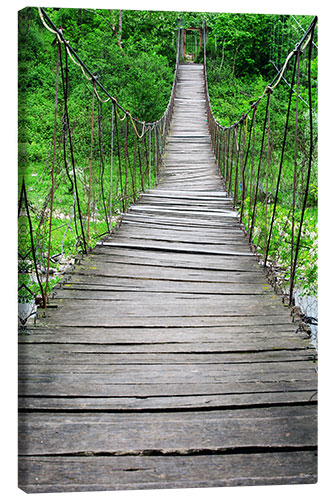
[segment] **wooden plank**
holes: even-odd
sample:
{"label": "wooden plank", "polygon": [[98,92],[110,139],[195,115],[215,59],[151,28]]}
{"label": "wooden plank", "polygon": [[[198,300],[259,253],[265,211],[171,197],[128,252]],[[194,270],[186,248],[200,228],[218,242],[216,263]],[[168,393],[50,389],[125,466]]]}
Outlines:
{"label": "wooden plank", "polygon": [[50,372],[50,367],[46,365],[20,365],[18,379],[20,384],[26,380],[28,375],[27,386],[32,383],[72,383],[77,381],[81,383],[104,384],[108,385],[117,384],[148,384],[153,380],[155,384],[194,384],[227,383],[250,381],[275,382],[281,379],[290,380],[297,375],[297,380],[316,380],[315,364],[307,361],[301,361],[293,363],[289,361],[285,362],[241,364],[234,365],[226,364],[220,366],[213,364],[204,365],[187,363],[182,365],[169,363],[168,365],[160,364],[129,365],[117,364],[108,365],[104,364],[99,365],[97,355],[94,364],[85,365],[77,364],[52,365],[52,376]]}
{"label": "wooden plank", "polygon": [[311,390],[306,390],[282,392],[267,392],[231,394],[213,394],[189,396],[165,396],[159,397],[153,396],[139,397],[106,397],[102,398],[98,397],[36,397],[32,396],[28,397],[19,397],[18,403],[21,410],[38,411],[44,410],[53,411],[127,411],[167,410],[210,409],[253,406],[266,405],[278,405],[291,403],[306,404],[317,402],[317,391],[313,389]]}
{"label": "wooden plank", "polygon": [[115,397],[134,397],[139,399],[153,397],[195,396],[217,394],[251,394],[254,399],[256,394],[273,392],[290,393],[290,400],[293,393],[301,391],[310,391],[311,393],[308,403],[313,403],[317,390],[316,380],[312,377],[299,380],[267,380],[245,381],[228,381],[221,383],[179,383],[175,384],[127,383],[104,383],[99,380],[92,380],[91,376],[88,381],[84,378],[79,380],[78,377],[63,377],[56,379],[40,381],[34,380],[20,381],[18,387],[19,395],[23,397],[76,397],[99,397],[104,398]]}
{"label": "wooden plank", "polygon": [[107,457],[103,456],[77,457],[25,457],[19,459],[19,487],[28,493],[35,493],[93,491],[163,488],[196,488],[252,485],[307,484],[316,482],[317,456],[314,451],[295,451],[290,453],[282,452],[224,455],[176,456],[145,456]]}
{"label": "wooden plank", "polygon": [[[117,262],[136,263],[142,265],[153,265],[174,267],[178,268],[182,267],[194,269],[213,270],[221,271],[225,270],[249,272],[256,271],[260,269],[256,258],[252,255],[247,258],[243,257],[239,258],[230,256],[219,256],[205,255],[204,259],[199,254],[192,254],[189,260],[186,253],[180,253],[165,252],[151,249],[147,250],[124,248],[120,248],[103,246],[99,246],[94,249],[93,259],[100,259],[111,262]],[[82,258],[82,262],[88,261],[89,257]]]}
{"label": "wooden plank", "polygon": [[[146,234],[140,235],[137,229],[132,226],[127,226],[125,230],[124,225],[122,229],[119,233],[119,236],[116,240],[120,242],[124,241],[125,238],[132,242],[145,241],[145,240],[160,241],[174,243],[187,243],[207,245],[207,240],[201,235],[199,235],[188,233],[183,236],[179,234],[171,232],[166,233],[163,231],[151,230],[150,232],[148,228]],[[209,245],[215,245],[225,249],[242,250],[248,251],[249,247],[248,242],[243,235],[232,235],[225,237],[222,236],[218,237],[211,236]]]}
{"label": "wooden plank", "polygon": [[[168,296],[157,300],[155,298],[147,303],[146,297],[141,300],[137,300],[136,295],[133,295],[132,300],[120,300],[117,296],[118,292],[113,292],[113,297],[108,297],[108,291],[98,291],[98,289],[78,290],[74,289],[73,294],[71,289],[59,291],[56,299],[50,302],[51,306],[56,306],[59,310],[55,315],[60,316],[65,308],[69,311],[77,312],[83,309],[96,309],[96,314],[105,314],[107,309],[110,315],[125,315],[128,317],[144,318],[149,317],[161,318],[165,317],[192,318],[201,317],[202,326],[209,325],[211,318],[220,318],[221,323],[223,323],[224,314],[219,311],[229,305],[223,301],[211,303],[207,301],[183,300],[170,300]],[[238,317],[241,323],[245,317],[261,317],[265,321],[270,318],[280,321],[281,317],[286,321],[290,321],[290,316],[288,312],[281,310],[280,304],[274,305],[266,305],[259,302],[236,304],[228,307],[228,317]],[[138,309],[133,309],[133,299],[138,306]]]}
{"label": "wooden plank", "polygon": [[107,304],[103,307],[98,303],[91,311],[84,304],[78,305],[72,304],[70,308],[55,309],[52,313],[47,312],[45,318],[41,318],[40,324],[44,326],[49,324],[50,318],[54,326],[99,327],[152,327],[157,328],[180,327],[220,326],[261,325],[290,324],[289,318],[281,319],[279,315],[273,316],[202,316],[181,316],[177,317],[173,316],[147,317],[140,316],[124,317],[116,317],[110,315],[110,308]]}
{"label": "wooden plank", "polygon": [[268,284],[263,273],[246,273],[239,271],[207,270],[197,270],[186,268],[177,269],[170,266],[156,266],[152,265],[148,266],[121,264],[94,261],[91,259],[85,264],[77,265],[73,271],[66,274],[74,279],[77,276],[100,276],[124,279],[125,278],[140,279],[151,278],[157,280],[180,281],[195,282],[218,283],[255,283]]}
{"label": "wooden plank", "polygon": [[204,451],[208,449],[216,452],[230,448],[234,450],[248,448],[301,448],[317,445],[313,431],[316,419],[316,407],[302,406],[284,406],[268,408],[236,410],[164,413],[136,413],[116,414],[106,413],[96,414],[82,413],[60,414],[47,413],[19,414],[19,434],[24,434],[24,439],[19,440],[19,455],[53,454],[56,448],[58,454],[89,453],[128,454],[139,454],[147,451],[151,452],[184,454],[200,450]]}
{"label": "wooden plank", "polygon": [[228,352],[269,351],[281,349],[303,349],[313,351],[309,339],[306,343],[304,335],[295,333],[295,328],[290,325],[283,324],[270,327],[252,326],[193,328],[93,328],[60,327],[44,328],[30,328],[27,334],[19,336],[19,343],[49,343],[53,346],[57,344],[93,344],[97,350],[99,344],[106,346],[111,344],[113,352]]}
{"label": "wooden plank", "polygon": [[85,344],[97,346],[112,346],[112,353],[125,353],[129,354],[138,353],[184,353],[249,352],[264,352],[269,359],[269,351],[288,350],[292,352],[297,349],[302,349],[308,351],[312,354],[314,349],[300,337],[287,334],[283,334],[270,337],[259,335],[257,339],[255,335],[242,339],[241,335],[236,335],[233,339],[231,335],[221,340],[216,336],[205,335],[201,341],[200,336],[186,334],[178,337],[172,334],[164,335],[142,333],[134,337],[130,332],[124,332],[123,335],[116,336],[111,332],[104,333],[101,328],[88,333],[83,329],[76,332],[72,330],[67,333],[56,330],[52,333],[46,333],[21,336],[20,344],[51,344],[52,346],[66,344]]}
{"label": "wooden plank", "polygon": [[139,240],[135,242],[129,240],[121,241],[120,239],[112,240],[101,242],[98,246],[108,247],[142,249],[145,250],[149,249],[172,252],[208,254],[211,255],[220,255],[245,257],[249,257],[253,255],[249,250],[245,249],[241,252],[236,246],[235,248],[229,247],[229,249],[221,246],[220,248],[216,246],[207,244],[205,245],[200,244],[196,245],[191,245],[175,243],[170,243],[146,241],[142,242]]}
{"label": "wooden plank", "polygon": [[237,222],[236,217],[234,222],[230,221],[222,220],[217,221],[205,219],[201,220],[198,218],[194,219],[186,218],[186,221],[182,218],[174,216],[172,217],[166,217],[165,214],[153,217],[142,214],[126,213],[126,220],[131,220],[144,221],[148,220],[153,221],[157,223],[186,227],[206,228],[212,229],[213,228],[217,229],[234,228],[239,232],[239,225]]}
{"label": "wooden plank", "polygon": [[42,363],[46,365],[55,364],[96,364],[96,358],[99,364],[106,364],[110,365],[115,364],[181,364],[249,364],[261,362],[279,362],[291,361],[296,362],[300,361],[313,360],[313,353],[307,349],[289,350],[272,350],[271,352],[251,351],[227,353],[220,352],[210,353],[200,352],[146,353],[131,353],[131,357],[126,353],[118,353],[113,351],[113,346],[107,346],[85,345],[75,346],[75,344],[57,345],[42,345],[20,344],[18,351],[18,359],[20,365]]}

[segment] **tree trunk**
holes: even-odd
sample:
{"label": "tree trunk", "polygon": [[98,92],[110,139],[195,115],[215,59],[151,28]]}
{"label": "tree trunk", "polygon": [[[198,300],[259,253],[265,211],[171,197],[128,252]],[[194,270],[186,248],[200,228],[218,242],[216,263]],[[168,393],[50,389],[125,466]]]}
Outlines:
{"label": "tree trunk", "polygon": [[220,66],[220,70],[221,72],[224,60],[224,52],[225,44],[225,40],[223,40],[222,55]]}
{"label": "tree trunk", "polygon": [[111,17],[112,30],[115,35],[116,30],[114,16],[113,9],[109,9],[109,10]]}
{"label": "tree trunk", "polygon": [[233,76],[235,76],[235,65],[237,53],[240,47],[240,45],[238,45],[235,51],[233,65]]}
{"label": "tree trunk", "polygon": [[122,35],[122,10],[119,10],[119,23],[118,40],[118,45],[121,49],[122,47],[122,39],[121,41]]}

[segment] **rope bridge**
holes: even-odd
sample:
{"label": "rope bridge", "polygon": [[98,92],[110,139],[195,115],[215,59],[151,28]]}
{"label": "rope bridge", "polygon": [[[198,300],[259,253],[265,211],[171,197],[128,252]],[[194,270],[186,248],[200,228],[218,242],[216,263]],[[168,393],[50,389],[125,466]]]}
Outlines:
{"label": "rope bridge", "polygon": [[[240,121],[226,128],[215,119],[209,101],[206,72],[207,54],[207,30],[204,23],[202,35],[204,63],[182,63],[183,32],[178,31],[177,60],[171,100],[161,122],[141,123],[119,107],[116,99],[106,93],[41,9],[42,20],[56,33],[58,63],[55,111],[56,116],[63,82],[63,128],[60,135],[55,123],[51,155],[52,183],[45,197],[45,240],[41,240],[24,183],[21,190],[19,218],[27,225],[27,245],[21,252],[22,274],[35,275],[42,312],[36,326],[29,322],[19,332],[18,367],[19,487],[27,492],[50,492],[316,483],[317,473],[317,393],[316,352],[302,323],[271,287],[248,243],[249,234],[258,252],[264,240],[268,265],[272,255],[268,247],[274,204],[267,200],[272,183],[275,188],[279,172],[283,189],[294,184],[294,178],[283,181],[283,161],[271,172],[274,154],[285,156],[290,147],[293,159],[295,144],[295,124],[289,126],[295,108],[287,101],[289,118],[284,147],[276,148],[273,129],[277,79],[289,78],[284,69]],[[66,58],[69,52],[88,78],[90,96],[86,148],[90,153],[85,172],[76,162],[74,139],[79,130],[70,115]],[[63,227],[62,245],[71,228],[79,254],[77,264],[66,270],[62,282],[48,294],[47,279],[52,280],[52,265],[57,258],[49,244],[58,219]],[[66,219],[59,216],[59,179],[67,184],[72,203]],[[259,207],[267,205],[266,238],[260,237]],[[307,193],[297,186],[291,193],[295,198],[295,214]],[[292,264],[297,260],[297,230],[301,221],[295,219]],[[311,46],[314,22],[299,48]],[[275,215],[272,232],[282,230]],[[116,219],[122,213],[121,225],[112,233]],[[297,47],[288,60],[301,57]],[[28,295],[31,285],[21,289]]]}
{"label": "rope bridge", "polygon": [[[74,253],[85,254],[105,235],[112,233],[121,214],[137,201],[141,193],[155,185],[161,168],[173,109],[180,62],[185,53],[186,29],[178,29],[175,73],[169,102],[163,116],[152,124],[138,120],[122,107],[81,59],[64,37],[63,30],[56,27],[43,8],[38,8],[42,25],[56,36],[57,48],[54,123],[50,184],[45,202],[40,212],[29,202],[24,176],[22,181],[18,212],[20,236],[19,247],[19,302],[34,302],[31,310],[20,315],[20,322],[24,325],[31,314],[35,318],[36,304],[45,308],[55,280],[50,275],[57,261],[61,260],[65,243],[72,234],[71,226],[75,230]],[[208,36],[206,25],[194,32],[200,34],[199,52],[203,40],[204,73],[208,123],[217,163],[226,187],[240,213],[240,217],[254,250],[261,252],[264,266],[273,265],[276,252],[276,208],[283,179],[283,165],[293,147],[294,177],[284,181],[284,190],[292,193],[290,215],[292,221],[289,256],[285,276],[289,281],[289,305],[293,304],[293,291],[300,249],[304,217],[309,189],[314,148],[312,99],[311,94],[311,54],[316,19],[315,17],[301,39],[289,55],[271,83],[237,122],[223,127],[214,116],[209,98],[206,68],[206,47]],[[91,109],[89,166],[83,170],[77,166],[75,148],[75,121],[69,116],[69,61],[77,65],[91,85]],[[305,189],[298,193],[298,127],[300,95],[300,60],[308,46],[308,87],[310,142],[307,154],[308,164]],[[273,92],[285,78],[286,68],[293,62],[293,68],[282,145],[279,149],[280,158],[278,171],[273,171],[272,164],[277,161],[278,152],[274,146],[272,108]],[[62,182],[66,182],[72,195],[71,212],[63,215],[66,221],[59,226],[59,213],[65,211],[57,194],[57,189]],[[65,227],[60,248],[52,244],[53,233]],[[59,131],[58,107],[60,91],[63,99],[62,130]],[[258,209],[264,207],[264,223],[258,223]],[[302,205],[300,220],[296,221],[296,207]],[[289,128],[294,113],[294,140]],[[38,223],[32,221],[31,211],[37,215]],[[264,121],[260,112],[266,101]],[[290,109],[296,94],[295,110]]]}

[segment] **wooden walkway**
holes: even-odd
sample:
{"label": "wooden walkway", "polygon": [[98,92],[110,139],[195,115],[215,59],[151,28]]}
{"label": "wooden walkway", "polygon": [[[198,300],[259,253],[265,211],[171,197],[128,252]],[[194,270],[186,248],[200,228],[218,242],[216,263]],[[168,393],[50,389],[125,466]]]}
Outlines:
{"label": "wooden walkway", "polygon": [[163,172],[158,187],[146,193],[125,215],[120,229],[75,268],[67,284],[57,290],[56,304],[29,334],[19,336],[19,486],[27,492],[46,492],[274,484],[312,483],[316,481],[316,389],[315,351],[291,320],[290,313],[268,284],[240,229],[239,218],[222,186],[212,151],[206,122],[202,65],[181,65],[174,112]]}

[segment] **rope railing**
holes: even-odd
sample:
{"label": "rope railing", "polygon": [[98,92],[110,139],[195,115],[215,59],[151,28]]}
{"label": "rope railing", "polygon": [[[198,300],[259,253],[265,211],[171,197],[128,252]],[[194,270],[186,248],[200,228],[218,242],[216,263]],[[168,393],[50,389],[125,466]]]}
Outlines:
{"label": "rope railing", "polygon": [[[53,286],[59,278],[54,276],[69,262],[69,257],[64,256],[64,242],[74,256],[86,255],[102,236],[111,233],[119,222],[121,214],[147,189],[153,187],[159,174],[172,115],[180,56],[180,29],[178,32],[174,78],[170,98],[164,113],[159,119],[153,122],[140,121],[120,105],[73,49],[63,34],[63,30],[56,27],[43,8],[38,8],[42,25],[56,36],[57,48],[53,140],[50,176],[44,176],[39,203],[29,197],[29,187],[24,175],[22,179],[19,212],[19,302],[31,303],[31,311],[35,310],[35,303],[45,308]],[[69,66],[72,61],[79,67],[91,86],[90,103],[82,103],[90,112],[90,120],[83,121],[84,112],[80,119],[72,116],[68,89],[70,84]],[[25,324],[30,314],[25,313],[19,316],[21,324]],[[60,125],[61,116],[62,131]]]}
{"label": "rope railing", "polygon": [[[264,268],[279,267],[283,276],[273,278],[275,285],[279,279],[279,288],[288,295],[290,306],[293,302],[293,294],[299,266],[305,258],[302,250],[307,248],[303,241],[304,218],[312,175],[312,166],[315,149],[311,79],[311,58],[314,32],[318,17],[314,17],[301,39],[290,53],[270,84],[266,86],[263,93],[237,121],[229,126],[222,126],[214,115],[209,95],[207,76],[207,29],[205,20],[203,25],[204,65],[205,92],[207,105],[207,120],[218,167],[229,195],[233,198],[234,206],[239,209],[241,221],[253,248],[261,257]],[[308,70],[307,107],[300,118],[300,101],[305,101],[300,94],[299,83],[299,61],[307,49]],[[294,61],[287,102],[274,101],[274,92],[280,83],[286,80],[285,76],[293,59]],[[277,119],[277,115],[281,116],[287,103],[283,136],[274,129]],[[264,113],[261,104],[266,98],[266,104]],[[278,206],[282,214],[277,217]],[[299,126],[302,117],[302,127]],[[303,135],[301,140],[300,129]]]}

